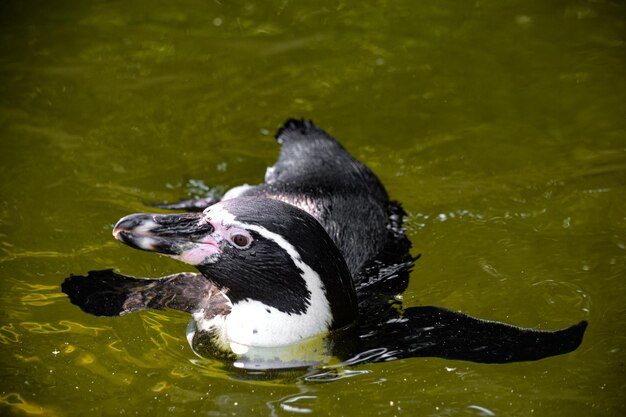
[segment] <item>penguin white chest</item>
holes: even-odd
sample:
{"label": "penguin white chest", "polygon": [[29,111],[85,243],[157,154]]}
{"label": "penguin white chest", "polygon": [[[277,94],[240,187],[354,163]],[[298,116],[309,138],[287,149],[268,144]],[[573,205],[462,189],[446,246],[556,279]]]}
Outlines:
{"label": "penguin white chest", "polygon": [[[194,315],[195,326],[198,330],[210,332],[216,336],[216,342],[221,349],[231,350],[235,353],[243,353],[247,347],[277,347],[291,345],[311,337],[321,335],[329,331],[332,323],[332,314],[321,279],[317,273],[305,264],[299,261],[308,294],[305,311],[299,313],[287,312],[265,304],[257,300],[247,299],[233,303],[229,313],[225,315],[220,315],[207,320],[203,310]],[[280,293],[275,295],[280,298]]]}
{"label": "penguin white chest", "polygon": [[[245,299],[234,303],[231,311],[225,320],[225,335],[229,342],[246,346],[265,347],[272,347],[283,346],[299,342],[304,339],[324,333],[328,331],[333,319],[330,306],[325,293],[325,289],[319,274],[303,261],[295,248],[282,237],[261,227],[253,226],[247,227],[274,241],[287,253],[300,271],[300,278],[304,281],[307,292],[306,305],[306,309],[302,313],[285,312],[253,299]],[[281,297],[281,293],[276,293],[274,297]],[[271,292],[271,287],[266,290]]]}
{"label": "penguin white chest", "polygon": [[311,305],[303,314],[286,313],[255,300],[246,300],[233,305],[232,311],[225,320],[225,335],[229,342],[244,346],[267,347],[273,347],[289,345],[310,337],[327,332],[330,325],[330,313],[328,309],[317,311]]}

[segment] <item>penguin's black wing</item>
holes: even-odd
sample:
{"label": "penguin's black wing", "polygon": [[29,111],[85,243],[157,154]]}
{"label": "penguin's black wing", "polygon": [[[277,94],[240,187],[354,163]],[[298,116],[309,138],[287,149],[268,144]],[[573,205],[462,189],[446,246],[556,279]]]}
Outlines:
{"label": "penguin's black wing", "polygon": [[359,358],[358,362],[377,362],[412,357],[436,357],[448,359],[465,360],[482,363],[502,363],[537,360],[548,357],[567,353],[576,349],[580,345],[588,322],[584,321],[570,327],[555,331],[545,331],[518,327],[503,323],[474,318],[465,314],[438,307],[425,306],[408,308],[401,314],[377,325],[363,326],[360,330],[360,351],[354,357]]}
{"label": "penguin's black wing", "polygon": [[229,301],[217,287],[200,274],[186,272],[155,279],[148,279],[125,276],[109,270],[91,271],[85,276],[69,276],[62,284],[62,291],[68,295],[72,303],[80,307],[83,311],[96,316],[118,316],[146,309],[159,309],[170,308],[191,313],[203,310],[213,315],[226,313],[230,308]]}

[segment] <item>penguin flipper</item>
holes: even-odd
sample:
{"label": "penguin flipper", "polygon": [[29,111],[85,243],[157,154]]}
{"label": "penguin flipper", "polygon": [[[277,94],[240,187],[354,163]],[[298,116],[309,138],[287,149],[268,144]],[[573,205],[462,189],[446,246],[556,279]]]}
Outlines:
{"label": "penguin flipper", "polygon": [[371,351],[385,347],[368,361],[384,361],[409,357],[436,357],[448,359],[464,360],[482,363],[502,363],[537,360],[548,357],[567,353],[576,349],[581,343],[587,324],[586,320],[565,329],[549,331],[518,327],[509,324],[475,318],[462,313],[452,311],[439,307],[412,307],[405,310],[402,316],[377,328],[375,332],[369,332],[374,336],[361,337],[366,343],[366,349]]}
{"label": "penguin flipper", "polygon": [[118,316],[146,309],[159,309],[170,308],[191,313],[204,309],[209,306],[213,309],[228,308],[229,301],[217,287],[199,273],[184,272],[155,279],[139,278],[122,275],[115,272],[111,269],[91,271],[85,276],[71,276],[65,279],[61,286],[63,292],[69,296],[71,302],[80,307],[83,311],[96,316]]}

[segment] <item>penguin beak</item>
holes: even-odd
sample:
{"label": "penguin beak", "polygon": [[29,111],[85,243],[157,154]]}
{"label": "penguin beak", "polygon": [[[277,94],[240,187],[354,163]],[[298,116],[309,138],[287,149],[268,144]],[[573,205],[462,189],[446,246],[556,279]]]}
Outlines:
{"label": "penguin beak", "polygon": [[215,230],[211,223],[204,221],[202,213],[166,214],[151,214],[139,213],[127,216],[118,221],[113,230],[113,236],[118,240],[136,249],[160,253],[193,265],[198,265],[222,252],[218,242],[212,234]]}

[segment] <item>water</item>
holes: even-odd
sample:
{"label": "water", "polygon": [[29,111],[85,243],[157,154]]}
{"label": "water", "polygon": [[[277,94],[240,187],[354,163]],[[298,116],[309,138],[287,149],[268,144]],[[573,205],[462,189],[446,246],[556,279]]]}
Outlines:
{"label": "water", "polygon": [[[1,7],[0,184],[0,341],[3,353],[0,380],[1,415],[289,415],[312,412],[321,415],[533,415],[568,416],[623,415],[626,282],[626,219],[624,214],[626,166],[625,6],[611,1],[387,2],[203,2],[191,0],[184,2],[4,2]],[[439,305],[477,316],[551,330],[586,319],[591,323],[581,347],[571,354],[529,363],[486,365],[429,358],[265,376],[251,382],[216,361],[196,359],[183,336],[188,316],[174,311],[147,312],[116,319],[91,318],[70,304],[58,286],[67,274],[114,267],[129,275],[159,276],[187,269],[174,261],[133,250],[112,240],[111,225],[125,214],[145,210],[145,203],[177,200],[212,186],[223,187],[259,182],[278,152],[272,133],[288,117],[312,118],[379,174],[393,198],[402,201],[409,215],[407,228],[416,253],[422,253],[403,298],[405,305]]]}

